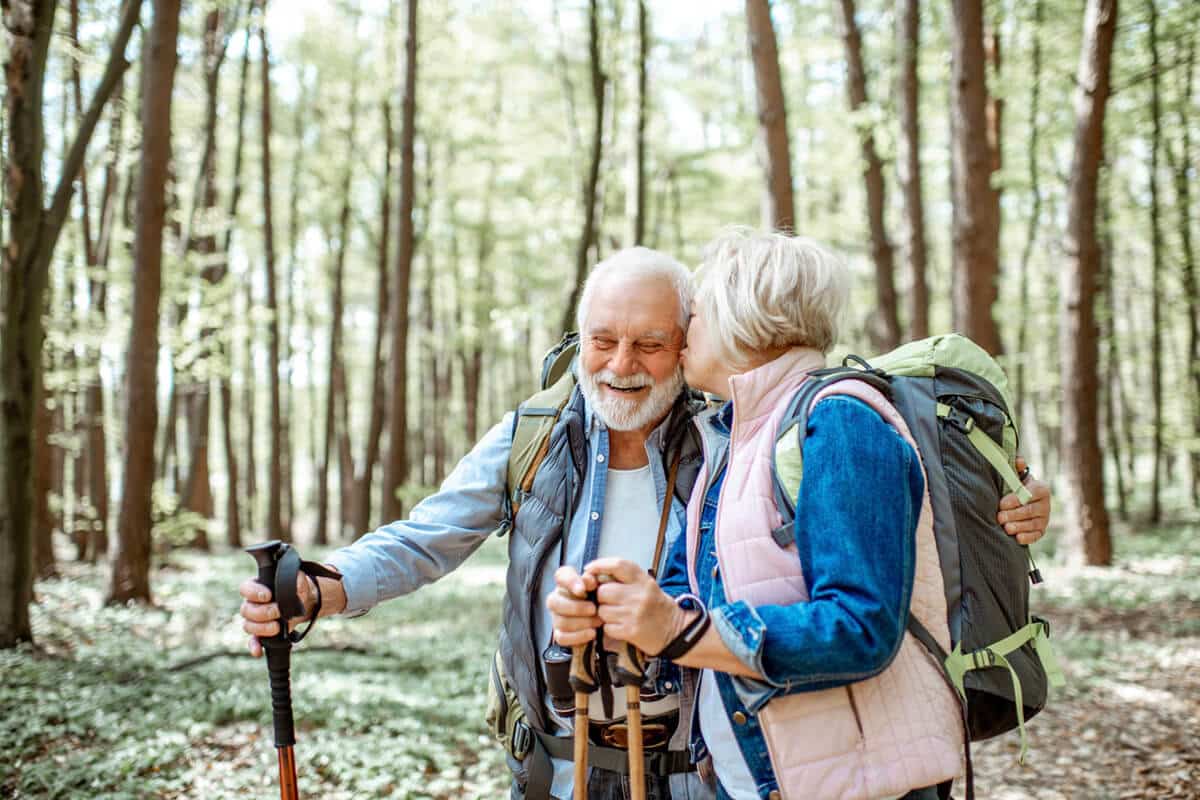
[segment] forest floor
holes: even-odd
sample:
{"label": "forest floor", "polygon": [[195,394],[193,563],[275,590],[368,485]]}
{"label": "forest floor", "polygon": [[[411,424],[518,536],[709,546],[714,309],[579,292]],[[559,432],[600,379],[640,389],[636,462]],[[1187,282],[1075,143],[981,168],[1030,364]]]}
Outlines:
{"label": "forest floor", "polygon": [[[103,608],[106,572],[94,566],[64,563],[61,578],[37,583],[33,619],[37,646],[0,655],[0,798],[269,798],[277,795],[265,665],[247,657],[236,617],[236,584],[253,570],[248,555],[228,552],[211,556],[176,551],[153,572],[155,608]],[[974,746],[979,798],[1200,798],[1200,522],[1149,529],[1119,528],[1115,568],[1069,570],[1043,555],[1045,584],[1035,589],[1034,612],[1047,618],[1069,683],[1029,725],[1030,749],[1025,767],[1017,764],[1018,738],[1011,734]],[[495,642],[503,585],[504,543],[494,540],[449,578],[355,620],[325,620],[292,657],[300,789],[306,798],[506,798],[507,774],[500,749],[486,734],[483,719],[489,661]]]}

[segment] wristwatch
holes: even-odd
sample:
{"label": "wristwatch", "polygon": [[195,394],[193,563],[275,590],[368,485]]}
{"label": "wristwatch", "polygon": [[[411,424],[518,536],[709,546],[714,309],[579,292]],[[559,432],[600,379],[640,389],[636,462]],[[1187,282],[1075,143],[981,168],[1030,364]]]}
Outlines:
{"label": "wristwatch", "polygon": [[666,645],[657,657],[674,661],[681,657],[692,649],[697,643],[710,625],[710,618],[707,610],[699,598],[691,594],[683,594],[676,598],[675,603],[684,610],[697,610],[701,613],[688,623],[681,632]]}

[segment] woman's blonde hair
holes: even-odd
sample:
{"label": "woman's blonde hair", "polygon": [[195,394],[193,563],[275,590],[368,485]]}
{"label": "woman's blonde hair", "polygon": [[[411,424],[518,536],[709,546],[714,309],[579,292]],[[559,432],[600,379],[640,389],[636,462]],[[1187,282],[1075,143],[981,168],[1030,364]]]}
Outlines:
{"label": "woman's blonde hair", "polygon": [[745,369],[752,353],[784,346],[808,346],[827,354],[837,340],[840,318],[847,301],[849,282],[846,268],[838,258],[811,239],[744,228],[730,228],[707,245],[697,276],[696,304],[705,317],[720,358],[732,366]]}

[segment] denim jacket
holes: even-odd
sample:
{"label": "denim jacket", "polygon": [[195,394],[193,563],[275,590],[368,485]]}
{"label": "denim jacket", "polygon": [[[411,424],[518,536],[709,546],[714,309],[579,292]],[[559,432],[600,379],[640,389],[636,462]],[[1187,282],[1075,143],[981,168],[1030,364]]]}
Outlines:
{"label": "denim jacket", "polygon": [[[713,672],[726,713],[747,721],[733,726],[740,750],[764,798],[777,786],[756,712],[776,695],[831,688],[871,677],[886,668],[903,638],[913,584],[916,528],[925,483],[914,449],[869,407],[851,398],[835,397],[821,402],[811,413],[803,452],[805,472],[796,506],[795,537],[810,600],[805,603],[751,607],[746,602],[727,602],[716,554],[714,522],[725,471],[720,459],[710,466],[709,485],[703,500],[695,570],[700,598],[708,608],[713,626],[731,652],[766,680],[749,679]],[[660,582],[667,593],[676,596],[689,592],[686,537],[678,538]],[[720,413],[700,421],[728,439],[733,407],[728,404]],[[698,761],[707,753],[696,712],[692,711],[691,756]]]}

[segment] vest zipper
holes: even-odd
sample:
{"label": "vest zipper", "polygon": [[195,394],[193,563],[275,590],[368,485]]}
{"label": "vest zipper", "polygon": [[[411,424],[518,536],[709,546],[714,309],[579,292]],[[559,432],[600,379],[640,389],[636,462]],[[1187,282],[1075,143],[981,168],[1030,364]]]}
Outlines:
{"label": "vest zipper", "polygon": [[850,684],[846,684],[845,688],[858,732],[860,743],[865,743],[865,737],[864,730],[856,699]]}

